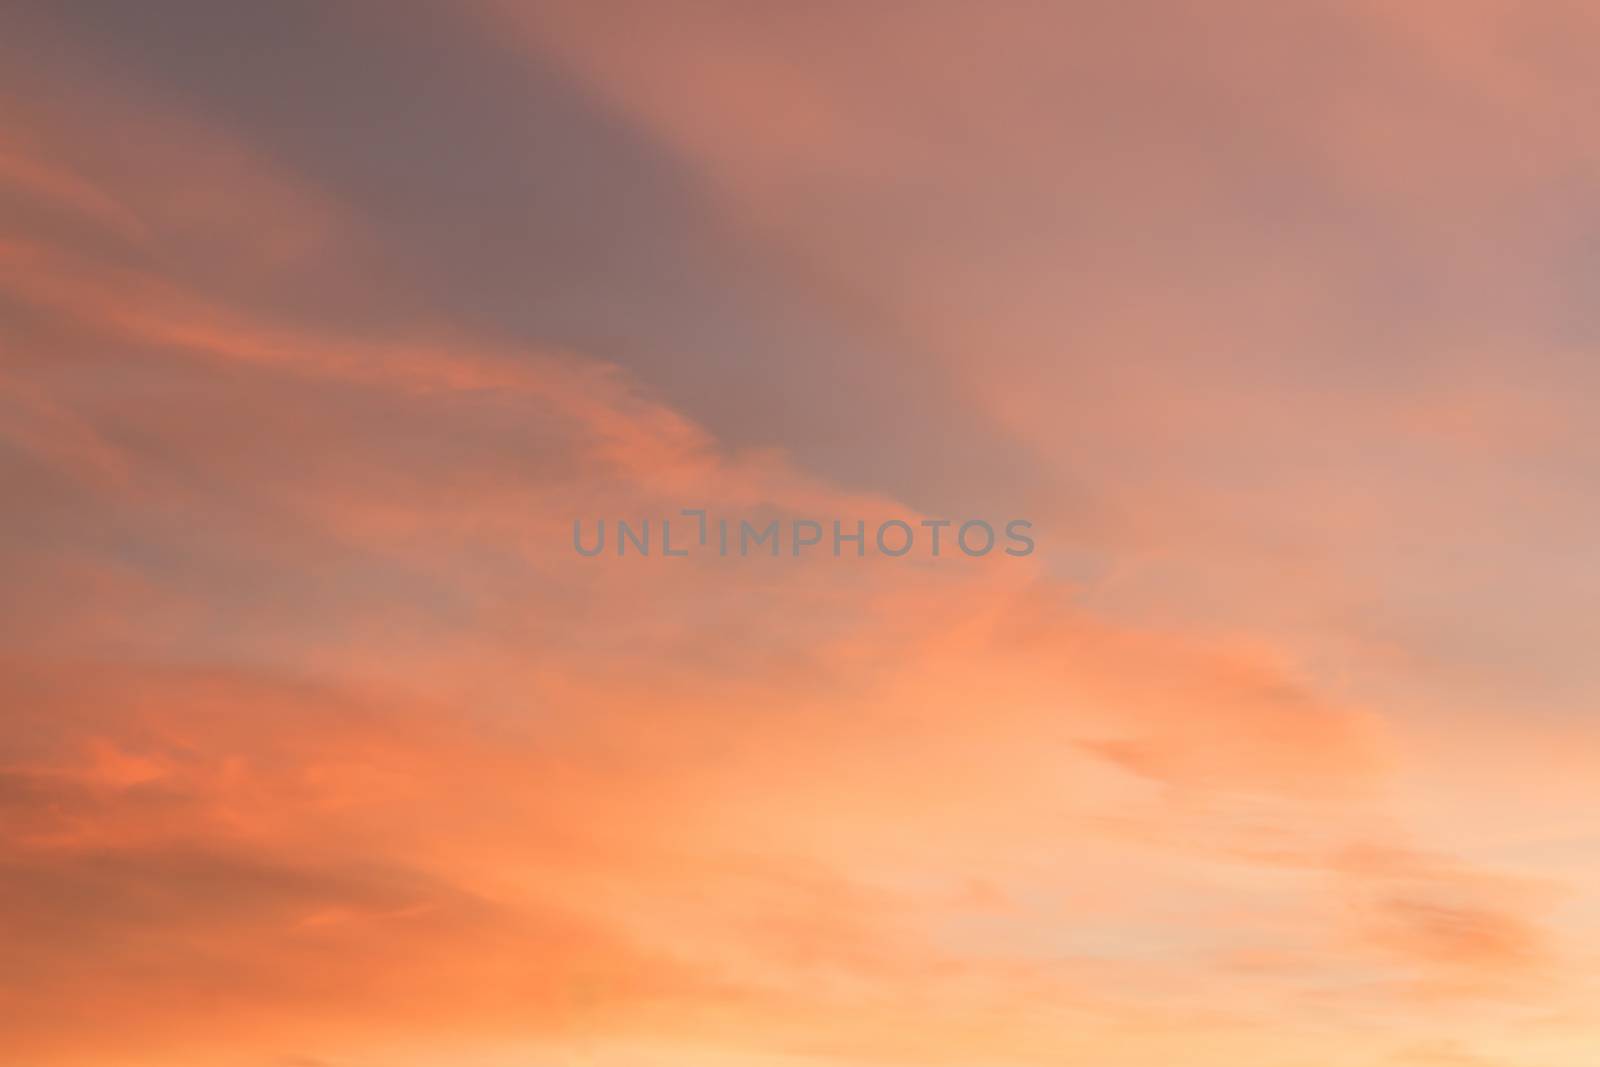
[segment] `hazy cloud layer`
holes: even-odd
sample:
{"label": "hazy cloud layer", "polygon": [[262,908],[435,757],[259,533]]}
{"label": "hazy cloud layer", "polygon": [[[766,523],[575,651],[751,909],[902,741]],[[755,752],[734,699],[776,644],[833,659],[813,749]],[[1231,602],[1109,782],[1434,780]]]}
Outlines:
{"label": "hazy cloud layer", "polygon": [[[0,1027],[9,1056],[38,1067],[891,1064],[1580,1065],[1598,1033],[1590,603],[1595,588],[1588,302],[1594,18],[1580,5],[1063,6],[871,8],[621,4],[22,6],[0,34],[0,552]],[[738,518],[1033,518],[1040,549],[1028,558],[579,558],[572,520],[669,515],[686,506]]]}

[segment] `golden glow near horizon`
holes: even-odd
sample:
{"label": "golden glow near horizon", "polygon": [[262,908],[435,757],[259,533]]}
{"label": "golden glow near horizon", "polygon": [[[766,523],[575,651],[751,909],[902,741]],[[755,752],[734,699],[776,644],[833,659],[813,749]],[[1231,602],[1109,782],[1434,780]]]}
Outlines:
{"label": "golden glow near horizon", "polygon": [[[1057,1067],[1591,1067],[1600,1048],[1600,747],[1592,650],[1600,575],[1593,303],[1598,16],[1583,4],[1434,4],[923,4],[21,5],[0,18],[0,1063],[22,1067]],[[574,521],[658,522],[688,510],[784,530],[780,553],[575,553]],[[987,520],[996,551],[878,552],[874,530]],[[865,553],[831,551],[831,519],[867,530]]]}

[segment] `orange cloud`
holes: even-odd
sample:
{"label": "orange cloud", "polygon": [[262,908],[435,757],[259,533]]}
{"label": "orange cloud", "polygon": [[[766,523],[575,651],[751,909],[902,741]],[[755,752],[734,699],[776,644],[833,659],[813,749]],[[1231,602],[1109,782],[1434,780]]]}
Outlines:
{"label": "orange cloud", "polygon": [[[1492,351],[1469,387],[1426,373],[1378,398],[1324,365],[1314,345],[1258,367],[1160,353],[1222,343],[1262,293],[1274,297],[1243,346],[1255,355],[1327,329],[1345,306],[1319,284],[1360,259],[1338,240],[1306,277],[1273,258],[1275,228],[1233,234],[1205,222],[1238,182],[1306,167],[1385,217],[1445,159],[1474,154],[1467,118],[1548,99],[1471,39],[1436,42],[1450,73],[1440,86],[1407,67],[1413,32],[1361,11],[1318,18],[1343,46],[1373,45],[1388,86],[1425,80],[1450,124],[1433,148],[1386,161],[1381,111],[1329,91],[1320,55],[1235,44],[1218,58],[1136,16],[1005,15],[994,25],[937,5],[918,17],[636,15],[633,34],[577,8],[514,12],[519,30],[611,116],[664,146],[805,295],[857,293],[992,427],[1045,459],[1046,480],[1009,499],[1045,500],[1040,553],[1027,559],[581,559],[569,547],[572,518],[658,517],[692,505],[729,515],[924,517],[891,486],[838,485],[779,449],[738,447],[664,397],[617,354],[479,322],[368,277],[375,222],[227,123],[226,101],[121,82],[69,47],[67,100],[5,107],[45,133],[5,138],[0,179],[24,222],[0,242],[0,475],[10,516],[0,547],[8,609],[0,614],[0,1030],[29,1064],[719,1064],[1316,1064],[1495,1061],[1566,1067],[1594,1032],[1587,788],[1593,745],[1581,728],[1534,732],[1505,703],[1452,704],[1476,663],[1440,621],[1476,589],[1457,575],[1551,544],[1562,508],[1553,442],[1580,440],[1552,389],[1517,389]],[[1070,232],[1106,254],[1091,299],[1063,314],[1057,265]],[[1321,123],[1309,134],[1286,103],[1236,100],[1257,79],[1290,78],[1298,54],[1316,69],[1292,86]],[[1502,481],[1527,494],[1529,513],[1492,530],[1467,523]],[[1219,36],[1248,14],[1302,50],[1322,39],[1243,7],[1180,28]],[[1442,535],[1410,575],[1386,541],[1399,520]],[[1546,841],[1499,798],[1517,795],[1570,823]],[[1505,165],[1453,203],[1538,183]],[[1509,468],[1481,482],[1460,473],[1458,443]],[[1057,183],[1112,215],[1065,223]],[[1131,133],[1080,89],[1124,89]],[[328,315],[325,293],[361,292],[368,316]],[[12,67],[7,85],[57,85],[64,74]],[[1104,565],[1087,580],[1061,563],[1077,547]],[[1196,247],[1165,266],[1184,223]],[[132,121],[140,151],[106,135]]]}

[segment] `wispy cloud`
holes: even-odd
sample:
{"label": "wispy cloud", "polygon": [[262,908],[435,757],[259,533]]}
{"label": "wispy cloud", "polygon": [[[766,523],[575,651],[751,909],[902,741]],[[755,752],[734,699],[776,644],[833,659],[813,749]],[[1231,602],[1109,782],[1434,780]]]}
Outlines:
{"label": "wispy cloud", "polygon": [[[1229,7],[1213,12],[852,12],[492,6],[428,23],[460,57],[418,82],[379,140],[442,189],[457,172],[434,152],[463,114],[552,154],[626,142],[665,202],[697,204],[679,271],[740,280],[713,303],[636,307],[575,269],[570,233],[498,256],[538,270],[518,307],[439,282],[463,245],[368,206],[242,72],[156,61],[188,33],[250,47],[240,22],[197,11],[120,35],[90,9],[19,18],[0,83],[0,483],[5,490],[0,627],[0,1029],[28,1064],[679,1064],[1498,1064],[1567,1067],[1595,1033],[1592,790],[1582,575],[1595,514],[1584,496],[1583,327],[1560,289],[1572,250],[1544,207],[1590,165],[1566,95],[1590,80],[1561,43],[1592,31],[1583,13]],[[593,559],[571,552],[571,520],[702,507],[730,514],[936,517],[972,487],[1039,520],[1041,551],[1024,560]],[[407,7],[298,26],[330,101],[356,100],[427,36]],[[830,367],[719,347],[735,314],[859,343],[874,372],[830,386]],[[536,181],[519,197],[580,222],[587,256],[660,256],[606,221],[629,203]],[[794,386],[777,446],[729,411],[759,400],[733,356]],[[826,445],[847,411],[866,416],[897,458],[852,477]],[[497,184],[492,203],[439,202],[438,227],[512,223],[524,206]],[[571,99],[477,113],[524,66]],[[579,330],[551,308],[606,308]]]}

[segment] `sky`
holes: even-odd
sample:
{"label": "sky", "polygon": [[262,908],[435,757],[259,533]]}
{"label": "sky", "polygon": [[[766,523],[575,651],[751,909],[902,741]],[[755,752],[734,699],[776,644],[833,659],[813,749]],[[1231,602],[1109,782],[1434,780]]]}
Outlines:
{"label": "sky", "polygon": [[[1591,1067],[1600,1044],[1600,680],[1593,668],[1600,630],[1599,351],[1600,11],[1566,0],[814,4],[610,1],[21,3],[0,11],[0,1057],[24,1067]],[[661,520],[689,507],[732,520],[1031,522],[1033,553],[722,555],[580,555],[573,523]]]}

